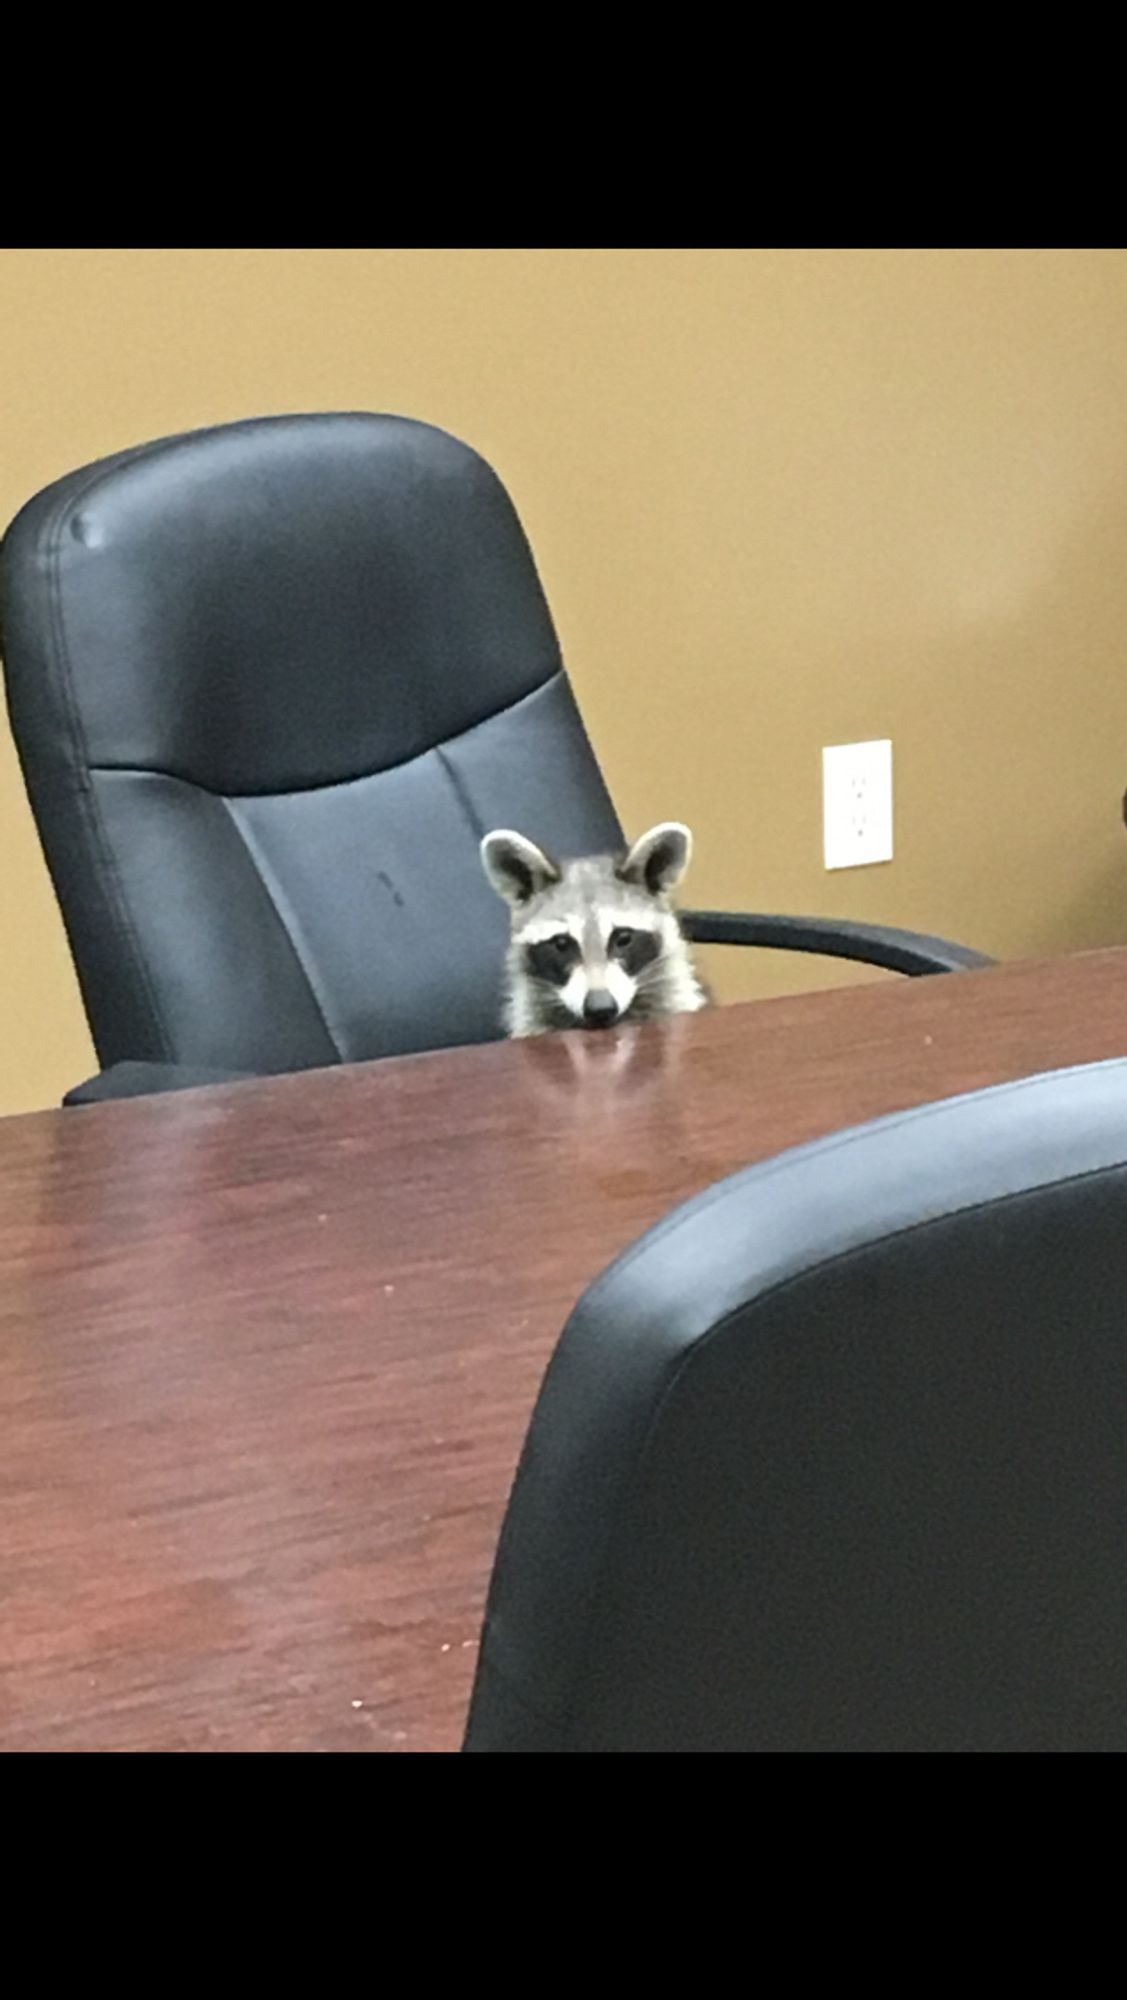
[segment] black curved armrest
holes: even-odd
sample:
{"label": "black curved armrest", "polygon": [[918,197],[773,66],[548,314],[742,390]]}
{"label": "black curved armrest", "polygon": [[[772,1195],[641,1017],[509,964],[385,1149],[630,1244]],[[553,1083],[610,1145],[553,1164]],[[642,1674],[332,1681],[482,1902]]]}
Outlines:
{"label": "black curved armrest", "polygon": [[909,975],[917,976],[986,967],[995,962],[978,951],[940,938],[891,927],[841,920],[739,912],[681,911],[678,916],[686,939],[694,943],[750,946],[798,951],[853,960]]}
{"label": "black curved armrest", "polygon": [[116,1064],[67,1092],[62,1101],[65,1108],[69,1107],[245,1080],[250,1073],[146,1062],[125,1062]]}

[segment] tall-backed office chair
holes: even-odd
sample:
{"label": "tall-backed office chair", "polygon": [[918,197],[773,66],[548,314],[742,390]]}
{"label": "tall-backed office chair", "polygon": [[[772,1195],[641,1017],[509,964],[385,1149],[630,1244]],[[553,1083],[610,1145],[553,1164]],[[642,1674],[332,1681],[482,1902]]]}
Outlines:
{"label": "tall-backed office chair", "polygon": [[538,1399],[499,1545],[466,1739],[468,1750],[1127,1750],[1127,1061],[1112,1061],[998,1087],[848,1130],[743,1171],[679,1208],[622,1255],[584,1296],[566,1327]]}
{"label": "tall-backed office chair", "polygon": [[[63,917],[103,1075],[70,1099],[165,1087],[225,1073],[269,1073],[496,1038],[506,914],[481,874],[477,842],[494,825],[514,825],[564,853],[614,848],[623,836],[573,698],[529,547],[504,487],[475,451],[432,426],[391,416],[331,414],[257,420],[207,429],[125,451],[66,476],[31,500],[9,529],[0,554],[0,624],[10,717],[35,818]],[[695,939],[823,951],[919,974],[985,962],[955,944],[871,926],[701,913],[689,921]]]}

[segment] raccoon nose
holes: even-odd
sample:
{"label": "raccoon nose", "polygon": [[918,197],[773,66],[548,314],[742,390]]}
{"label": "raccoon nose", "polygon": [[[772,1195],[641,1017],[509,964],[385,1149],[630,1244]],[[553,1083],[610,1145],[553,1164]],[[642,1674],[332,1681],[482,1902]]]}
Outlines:
{"label": "raccoon nose", "polygon": [[619,1009],[616,1002],[608,991],[594,991],[587,994],[584,1004],[584,1021],[587,1026],[601,1028],[609,1026],[617,1019]]}

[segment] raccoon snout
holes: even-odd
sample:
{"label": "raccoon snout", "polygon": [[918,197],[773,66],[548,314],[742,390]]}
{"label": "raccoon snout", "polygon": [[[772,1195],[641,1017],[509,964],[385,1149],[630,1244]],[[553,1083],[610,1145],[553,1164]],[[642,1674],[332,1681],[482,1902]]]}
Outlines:
{"label": "raccoon snout", "polygon": [[605,1028],[613,1024],[618,1017],[619,1011],[618,1004],[608,991],[595,991],[588,994],[584,1000],[583,1015],[585,1025],[594,1028]]}

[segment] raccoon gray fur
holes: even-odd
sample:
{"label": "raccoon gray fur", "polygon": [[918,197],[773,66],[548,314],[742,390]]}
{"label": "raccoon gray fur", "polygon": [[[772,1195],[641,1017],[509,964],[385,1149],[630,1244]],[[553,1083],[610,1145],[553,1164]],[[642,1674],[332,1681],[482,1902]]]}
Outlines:
{"label": "raccoon gray fur", "polygon": [[481,843],[482,864],[489,882],[510,907],[512,932],[505,968],[504,1026],[510,1036],[521,1038],[564,1028],[607,1028],[623,1020],[640,1021],[696,1011],[710,1004],[711,996],[698,974],[668,897],[688,868],[693,839],[687,826],[670,821],[653,827],[623,855],[585,857],[559,862],[528,838],[510,829],[493,830]]}

